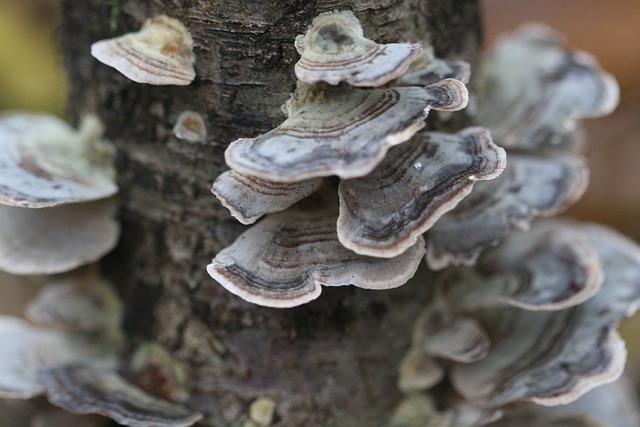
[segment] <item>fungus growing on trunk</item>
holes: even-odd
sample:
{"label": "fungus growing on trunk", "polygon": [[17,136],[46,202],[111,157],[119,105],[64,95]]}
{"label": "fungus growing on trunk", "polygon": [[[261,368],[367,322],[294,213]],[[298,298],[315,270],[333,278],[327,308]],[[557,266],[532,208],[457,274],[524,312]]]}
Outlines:
{"label": "fungus growing on trunk", "polygon": [[136,82],[157,85],[189,85],[195,78],[193,46],[193,41],[189,32],[179,20],[163,15],[146,20],[142,27],[139,31],[114,38],[96,42],[91,47],[91,55],[101,62],[116,69],[126,77]]}
{"label": "fungus growing on trunk", "polygon": [[410,64],[422,54],[421,44],[398,43],[390,44],[378,44],[364,37],[362,28],[358,20],[350,10],[333,13],[324,13],[315,18],[304,36],[298,36],[295,41],[295,46],[301,57],[294,67],[296,77],[301,81],[311,84],[322,81],[334,85],[343,82],[360,87],[375,87],[383,85],[406,72]]}

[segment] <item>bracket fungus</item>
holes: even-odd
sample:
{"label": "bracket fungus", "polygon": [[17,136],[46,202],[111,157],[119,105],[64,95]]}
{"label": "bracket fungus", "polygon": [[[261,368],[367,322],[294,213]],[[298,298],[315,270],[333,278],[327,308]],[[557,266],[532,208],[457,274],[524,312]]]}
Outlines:
{"label": "bracket fungus", "polygon": [[521,28],[498,43],[483,70],[479,88],[477,121],[491,129],[495,139],[507,148],[533,150],[559,142],[575,130],[577,120],[583,118],[598,117],[611,113],[618,103],[619,91],[616,81],[610,74],[603,71],[592,56],[582,51],[571,51],[563,47],[558,33],[541,24],[529,24]]}
{"label": "bracket fungus", "polygon": [[479,310],[474,313],[490,337],[491,347],[487,357],[470,364],[455,364],[451,371],[451,379],[456,389],[468,400],[479,405],[501,405],[520,400],[529,400],[542,405],[552,406],[571,402],[592,388],[616,380],[622,372],[626,356],[624,343],[615,329],[623,318],[632,314],[640,304],[640,248],[611,230],[601,226],[549,220],[540,226],[554,230],[574,227],[583,232],[598,254],[604,275],[601,291],[583,303],[562,310],[548,311],[530,311],[513,308]]}
{"label": "bracket fungus", "polygon": [[[531,311],[549,311],[565,309],[582,303],[600,291],[603,275],[598,253],[583,232],[576,228],[544,227],[542,223],[534,223],[533,227],[526,232],[513,232],[496,247],[485,252],[473,268],[460,268],[447,271],[441,278],[443,290],[449,300],[455,300],[457,309],[469,310],[483,308],[499,307],[508,305]],[[453,283],[448,287],[447,282]]]}
{"label": "bracket fungus", "polygon": [[[457,111],[467,106],[468,93],[464,82],[450,77],[454,75],[466,81],[469,77],[469,65],[463,61],[444,61],[435,57],[430,48],[415,69],[413,79],[429,80],[429,85],[376,87],[404,75],[423,50],[418,44],[379,45],[362,37],[362,28],[351,11],[319,15],[306,33],[295,40],[302,57],[295,70],[299,81],[295,92],[285,105],[288,118],[273,130],[254,138],[241,138],[229,144],[224,158],[231,170],[222,174],[213,184],[212,191],[240,222],[250,225],[266,214],[272,214],[239,238],[233,245],[219,253],[208,267],[209,274],[231,292],[251,302],[276,307],[289,307],[313,300],[320,294],[320,285],[337,286],[348,284],[369,288],[389,288],[399,286],[411,278],[418,266],[415,257],[422,249],[424,232],[468,194],[476,181],[494,179],[505,169],[505,151],[493,143],[486,129],[473,127],[452,135],[432,132],[419,133],[430,110]],[[332,208],[316,213],[315,217],[293,205],[320,189],[324,182],[328,191],[335,191],[333,175],[341,179],[338,190],[339,206],[337,219]],[[359,62],[371,52],[400,52],[405,52],[404,59],[385,62],[385,66],[376,65],[378,56]],[[407,263],[404,271],[390,281],[390,272],[403,262]],[[385,271],[374,278],[371,273]],[[367,275],[360,269],[366,265]]]}
{"label": "bracket fungus", "polygon": [[[407,393],[431,388],[445,376],[445,365],[453,388],[471,404],[487,408],[499,408],[517,401],[530,401],[547,406],[567,404],[593,388],[615,380],[621,374],[626,356],[625,345],[615,329],[623,318],[632,314],[640,305],[640,247],[613,231],[601,226],[555,219],[535,221],[529,232],[513,233],[496,247],[484,253],[474,267],[460,267],[439,274],[431,299],[416,323],[411,347],[400,368],[399,388]],[[448,359],[447,363],[441,363],[435,358]]]}
{"label": "bracket fungus", "polygon": [[45,327],[62,329],[71,332],[78,332],[93,333],[119,330],[123,314],[122,303],[112,286],[104,280],[94,276],[83,276],[73,275],[59,278],[45,284],[34,300],[29,303],[25,311],[25,315],[31,322]]}
{"label": "bracket fungus", "polygon": [[271,307],[291,307],[306,303],[318,297],[322,286],[341,286],[352,285],[367,289],[390,289],[404,284],[415,272],[424,253],[424,245],[422,239],[398,257],[387,259],[372,258],[356,254],[343,247],[338,240],[335,225],[337,214],[332,206],[312,212],[292,210],[270,215],[244,233],[230,246],[219,252],[207,269],[210,275],[229,291],[250,302]]}
{"label": "bracket fungus", "polygon": [[569,51],[561,45],[558,34],[543,26],[529,25],[504,38],[484,65],[478,84],[476,123],[489,128],[496,143],[507,148],[509,161],[505,172],[494,181],[478,183],[470,195],[454,209],[443,216],[427,235],[427,258],[429,266],[434,269],[441,269],[451,264],[473,264],[482,250],[495,245],[514,227],[525,228],[536,217],[557,214],[579,198],[585,191],[588,180],[588,170],[585,160],[576,152],[581,138],[577,121],[582,118],[597,117],[610,113],[618,103],[618,87],[612,76],[601,70],[596,61],[586,53]]}
{"label": "bracket fungus", "polygon": [[336,175],[342,178],[351,178],[363,176],[371,172],[383,159],[389,147],[405,142],[424,126],[424,121],[430,109],[453,111],[461,109],[467,105],[468,93],[463,83],[451,78],[426,87],[404,87],[367,90],[343,86],[311,85],[301,83],[287,105],[288,119],[270,132],[255,138],[241,138],[231,143],[225,153],[226,162],[233,169],[243,174],[278,182],[295,182],[312,178]]}
{"label": "bracket fungus", "polygon": [[43,386],[37,375],[40,370],[74,361],[109,353],[115,347],[97,342],[88,335],[74,334],[56,330],[35,327],[20,319],[8,316],[0,316],[0,383],[0,397],[4,398],[25,399],[40,395],[44,390]]}
{"label": "bracket fungus", "polygon": [[49,274],[63,272],[98,259],[114,247],[119,235],[119,225],[115,218],[115,201],[111,198],[118,190],[115,181],[115,170],[112,165],[113,149],[100,139],[104,128],[96,117],[89,116],[84,119],[79,131],[74,131],[65,123],[51,116],[30,114],[7,114],[0,116],[0,169],[0,220],[0,269],[13,274]]}
{"label": "bracket fungus", "polygon": [[193,46],[193,40],[187,29],[179,20],[163,15],[146,20],[141,29],[137,32],[126,34],[122,36],[96,42],[91,47],[91,55],[101,62],[116,69],[128,78],[136,82],[157,85],[189,85],[195,78]]}
{"label": "bracket fungus", "polygon": [[304,36],[298,36],[295,41],[295,46],[301,57],[294,67],[296,77],[301,81],[312,84],[322,81],[334,85],[345,82],[353,86],[362,86],[375,87],[383,85],[406,72],[410,64],[422,54],[421,44],[398,43],[388,44],[378,44],[364,37],[362,26],[351,11],[322,13],[315,18]]}
{"label": "bracket fungus", "polygon": [[95,116],[85,116],[78,131],[73,130],[69,125],[53,116],[21,113],[8,113],[0,115],[0,190],[0,203],[10,206],[30,208],[43,208],[62,204],[84,202],[110,197],[118,191],[115,181],[115,171],[111,163],[113,154],[111,148],[101,140],[103,126]]}
{"label": "bracket fungus", "polygon": [[406,143],[391,149],[382,163],[370,174],[365,177],[341,181],[339,190],[340,200],[340,214],[337,224],[338,237],[344,246],[360,254],[379,257],[395,257],[416,243],[417,238],[434,224],[443,214],[456,206],[470,191],[477,180],[493,179],[501,173],[505,167],[506,157],[504,150],[494,145],[487,129],[476,127],[466,129],[456,134],[425,132],[420,133]]}
{"label": "bracket fungus", "polygon": [[120,228],[115,216],[115,201],[110,199],[84,203],[75,203],[43,209],[28,209],[0,205],[0,269],[13,274],[47,274],[60,273],[96,261],[113,248],[118,240]]}
{"label": "bracket fungus", "polygon": [[585,159],[580,156],[559,153],[554,155],[508,153],[508,161],[504,172],[494,180],[476,183],[471,194],[452,210],[441,217],[439,221],[427,232],[427,262],[432,269],[439,270],[451,264],[473,265],[482,250],[495,245],[514,228],[526,229],[534,218],[541,216],[550,216],[560,212],[579,199],[587,188],[589,172]]}
{"label": "bracket fungus", "polygon": [[100,414],[108,417],[123,425],[141,427],[187,427],[193,425],[202,418],[202,414],[190,410],[183,404],[166,400],[149,394],[129,382],[118,372],[119,364],[115,359],[94,359],[52,368],[40,371],[39,378],[45,388],[48,400],[53,404],[73,413],[80,414]]}
{"label": "bracket fungus", "polygon": [[313,193],[321,187],[323,178],[316,178],[290,183],[284,183],[264,180],[230,170],[220,175],[214,182],[211,191],[239,222],[246,224],[252,224],[265,214],[279,212],[289,207]]}

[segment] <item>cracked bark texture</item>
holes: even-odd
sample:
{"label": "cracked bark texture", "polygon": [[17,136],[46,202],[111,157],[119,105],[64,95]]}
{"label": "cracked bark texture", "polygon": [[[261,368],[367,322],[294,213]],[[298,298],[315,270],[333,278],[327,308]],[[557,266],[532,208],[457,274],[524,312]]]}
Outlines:
{"label": "cracked bark texture", "polygon": [[[383,426],[401,397],[395,385],[399,360],[409,346],[411,327],[430,288],[424,273],[406,285],[391,291],[369,291],[352,288],[325,288],[319,300],[294,309],[272,309],[251,305],[228,293],[208,276],[204,267],[244,229],[210,193],[211,182],[225,169],[223,154],[225,146],[238,137],[252,137],[271,129],[284,119],[280,107],[295,87],[293,64],[299,59],[292,42],[319,12],[352,9],[363,24],[365,35],[379,42],[414,41],[432,42],[439,57],[475,59],[478,51],[480,28],[477,0],[354,0],[348,1],[238,0],[63,0],[62,50],[71,88],[68,110],[75,121],[83,112],[96,112],[107,125],[107,137],[116,145],[123,233],[118,248],[103,261],[103,272],[118,285],[127,308],[125,327],[132,346],[144,340],[157,340],[188,366],[192,393],[190,405],[205,414],[204,426],[237,426],[248,418],[248,405],[257,397],[269,397],[277,403],[274,426]],[[195,81],[188,87],[157,87],[133,83],[112,69],[95,61],[89,54],[92,42],[137,30],[146,18],[163,13],[181,20],[192,33],[197,57]],[[179,142],[170,132],[178,115],[185,109],[199,111],[207,120],[209,135],[204,143]],[[120,9],[114,32],[110,28],[111,7],[119,3]],[[435,122],[430,118],[430,126],[449,127]],[[458,125],[465,113],[456,113]]]}

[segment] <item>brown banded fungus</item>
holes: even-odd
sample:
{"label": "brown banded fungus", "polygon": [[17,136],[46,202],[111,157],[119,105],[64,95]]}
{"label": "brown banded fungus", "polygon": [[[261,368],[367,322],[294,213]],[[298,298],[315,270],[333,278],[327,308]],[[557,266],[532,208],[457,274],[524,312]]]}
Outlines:
{"label": "brown banded fungus", "polygon": [[452,210],[441,217],[439,221],[427,232],[427,262],[432,269],[439,270],[451,264],[473,265],[483,249],[494,246],[514,228],[526,229],[534,218],[540,216],[549,216],[559,213],[580,198],[586,189],[589,175],[587,164],[581,156],[561,154],[551,155],[541,155],[508,153],[508,161],[504,172],[494,180],[479,182],[474,186],[473,191]]}
{"label": "brown banded fungus", "polygon": [[113,154],[110,146],[101,141],[103,126],[95,116],[88,116],[84,118],[78,131],[74,130],[64,122],[52,116],[21,113],[9,113],[0,115],[0,197],[0,203],[9,206],[32,208],[42,208],[71,203],[85,202],[110,197],[118,191],[115,181],[115,171],[111,163]]}
{"label": "brown banded fungus", "polygon": [[384,89],[360,89],[343,86],[333,87],[321,84],[312,86],[300,82],[293,97],[287,104],[289,118],[270,132],[255,138],[241,138],[230,144],[225,153],[225,158],[228,165],[237,172],[270,181],[283,182],[295,182],[313,178],[336,175],[342,178],[351,178],[363,176],[371,172],[382,160],[390,147],[408,141],[423,125],[430,109],[453,111],[461,109],[467,105],[468,93],[463,83],[451,78],[426,87],[403,87]]}
{"label": "brown banded fungus", "polygon": [[135,82],[156,85],[189,85],[195,78],[193,46],[192,37],[184,25],[176,19],[162,15],[146,20],[139,32],[126,34],[122,36],[96,42],[91,47],[91,55],[101,62],[114,68],[127,77]]}
{"label": "brown banded fungus", "polygon": [[326,82],[332,85],[345,82],[353,86],[361,86],[375,87],[383,85],[406,72],[410,64],[420,56],[422,49],[420,44],[399,43],[389,44],[378,44],[364,37],[362,28],[357,18],[349,11],[322,14],[316,17],[305,35],[296,37],[295,46],[302,58],[295,64],[295,74],[299,80],[308,83]]}
{"label": "brown banded fungus", "polygon": [[496,247],[486,251],[473,268],[460,268],[446,271],[441,279],[443,291],[449,300],[455,301],[458,310],[498,307],[508,305],[531,311],[548,311],[565,309],[582,303],[600,291],[603,275],[598,253],[583,232],[575,228],[547,227],[542,223],[535,223],[528,232],[513,232]]}
{"label": "brown banded fungus", "polygon": [[370,174],[365,177],[341,181],[339,190],[340,200],[340,214],[337,224],[338,237],[344,246],[360,254],[379,257],[393,257],[399,255],[415,243],[419,236],[427,230],[446,212],[454,208],[471,190],[476,181],[492,179],[499,175],[505,167],[506,157],[504,150],[492,143],[488,130],[476,127],[466,129],[456,134],[429,132],[420,133],[406,143],[391,149],[382,163]]}
{"label": "brown banded fungus", "polygon": [[581,136],[577,121],[582,118],[597,117],[610,113],[618,103],[618,87],[612,76],[602,70],[594,59],[584,52],[569,51],[561,45],[558,34],[541,25],[529,25],[504,38],[487,61],[479,78],[476,123],[489,128],[496,143],[507,148],[509,160],[505,173],[495,181],[478,183],[469,197],[448,213],[430,230],[427,239],[427,260],[432,269],[441,269],[451,264],[473,264],[482,250],[495,245],[514,227],[525,228],[536,217],[556,214],[577,200],[586,189],[588,172],[584,159],[575,152],[580,148]]}
{"label": "brown banded fungus", "polygon": [[456,389],[469,401],[478,405],[500,406],[514,401],[527,400],[550,406],[569,403],[594,387],[614,381],[622,372],[626,356],[624,343],[615,329],[623,318],[632,314],[640,303],[640,247],[611,230],[601,226],[555,221],[549,221],[540,226],[554,230],[574,227],[583,232],[597,252],[604,274],[601,291],[583,303],[563,310],[549,311],[529,311],[516,308],[496,308],[475,311],[474,316],[488,333],[492,346],[486,357],[470,364],[455,364],[451,371],[451,379]]}
{"label": "brown banded fungus", "polygon": [[611,113],[618,103],[619,91],[616,81],[611,75],[603,71],[592,56],[582,51],[570,51],[562,46],[560,35],[548,27],[538,24],[529,24],[521,28],[498,43],[483,70],[479,86],[477,122],[490,128],[495,139],[506,148],[533,150],[563,141],[566,136],[574,131],[578,118],[599,117]]}
{"label": "brown banded fungus", "polygon": [[100,414],[108,417],[123,425],[142,427],[187,427],[193,425],[202,418],[202,414],[190,410],[185,405],[151,395],[126,380],[119,372],[120,367],[117,360],[104,358],[85,361],[52,368],[40,371],[39,378],[45,388],[48,400],[53,404],[73,413],[80,414]]}
{"label": "brown banded fungus", "polygon": [[291,210],[269,216],[243,234],[230,246],[221,251],[206,268],[210,275],[229,291],[250,302],[271,307],[291,307],[306,303],[318,297],[322,286],[341,286],[352,285],[367,289],[390,289],[404,284],[414,273],[424,252],[422,239],[398,257],[387,259],[372,258],[356,254],[343,247],[338,240],[335,228],[337,213],[335,208],[331,207],[311,212]]}
{"label": "brown banded fungus", "polygon": [[287,183],[269,181],[246,175],[230,170],[220,175],[213,184],[211,191],[239,222],[246,224],[252,224],[265,214],[282,211],[319,189],[323,182],[323,178],[314,178],[297,182]]}
{"label": "brown banded fungus", "polygon": [[436,358],[447,359],[453,386],[470,403],[484,407],[500,407],[516,401],[528,400],[544,405],[566,404],[592,388],[614,380],[621,374],[626,355],[624,344],[615,330],[620,321],[634,312],[640,304],[640,248],[613,231],[600,226],[560,220],[534,221],[531,231],[512,234],[497,247],[484,253],[474,267],[460,267],[439,274],[430,302],[416,323],[411,347],[400,368],[399,387],[406,393],[430,388],[444,377],[443,367]]}
{"label": "brown banded fungus", "polygon": [[[270,216],[244,234],[230,247],[220,252],[208,267],[210,275],[233,293],[253,303],[277,307],[289,307],[307,302],[319,296],[321,286],[340,286],[348,284],[376,289],[400,286],[413,275],[418,265],[413,257],[422,250],[422,233],[467,195],[476,181],[496,178],[505,167],[505,152],[493,143],[485,128],[470,128],[453,135],[438,133],[419,133],[430,110],[457,111],[467,106],[468,93],[463,81],[442,77],[452,75],[468,80],[470,68],[462,61],[441,61],[429,53],[415,70],[419,77],[430,81],[430,85],[378,88],[360,88],[348,86],[374,86],[396,79],[408,70],[418,45],[379,45],[362,38],[362,29],[351,12],[320,15],[305,36],[298,37],[296,45],[303,56],[296,69],[299,80],[296,91],[285,106],[288,118],[278,127],[258,137],[238,139],[230,144],[224,158],[231,169],[214,182],[212,191],[237,219],[246,224],[255,223],[261,216],[291,209],[299,210]],[[339,178],[339,219],[325,209],[309,222],[308,202],[300,202],[323,184],[328,191],[335,191],[333,175]],[[392,61],[394,72],[366,61],[361,69],[357,59],[338,66],[338,57],[368,50],[367,46],[388,53],[403,49],[411,60]],[[392,280],[390,272],[404,261],[407,267]],[[388,76],[382,79],[372,77],[375,70]],[[363,276],[363,266],[369,267]]]}

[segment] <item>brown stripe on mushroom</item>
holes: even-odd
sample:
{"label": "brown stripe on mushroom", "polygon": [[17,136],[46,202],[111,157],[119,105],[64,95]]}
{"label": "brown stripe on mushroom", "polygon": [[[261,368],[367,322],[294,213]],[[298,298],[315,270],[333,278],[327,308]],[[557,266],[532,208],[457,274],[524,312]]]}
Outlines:
{"label": "brown stripe on mushroom", "polygon": [[41,394],[44,390],[38,376],[39,370],[68,363],[74,361],[109,353],[118,349],[114,343],[97,342],[94,336],[88,336],[67,333],[62,331],[34,327],[19,318],[8,316],[0,316],[0,373],[0,398],[25,399]]}
{"label": "brown stripe on mushroom", "polygon": [[388,44],[378,44],[364,37],[362,28],[358,20],[351,11],[323,13],[315,18],[304,36],[300,35],[296,38],[295,45],[302,58],[294,66],[296,76],[299,80],[310,84],[322,81],[334,85],[344,81],[353,86],[364,86],[375,87],[383,85],[406,72],[410,64],[422,54],[421,44],[400,43]]}
{"label": "brown stripe on mushroom", "polygon": [[395,257],[414,244],[417,238],[431,227],[443,214],[452,209],[469,193],[477,180],[493,179],[501,173],[505,166],[506,156],[504,150],[493,143],[487,130],[479,127],[465,129],[457,134],[426,132],[419,133],[407,143],[392,148],[381,164],[370,174],[365,177],[341,181],[339,189],[340,199],[340,214],[337,225],[338,237],[344,246],[360,254],[379,257]]}
{"label": "brown stripe on mushroom", "polygon": [[408,281],[414,274],[420,262],[420,256],[424,253],[423,240],[419,238],[415,245],[396,258],[382,259],[368,257],[356,254],[343,247],[338,240],[335,225],[337,213],[333,207],[312,212],[290,210],[269,216],[245,232],[230,246],[221,251],[206,268],[212,277],[229,291],[252,303],[273,307],[291,307],[306,303],[318,297],[321,292],[321,286],[342,286],[351,285],[368,289],[388,289],[400,286]]}
{"label": "brown stripe on mushroom", "polygon": [[241,174],[235,171],[231,170],[220,175],[213,184],[211,191],[230,212],[237,219],[244,224],[251,224],[266,214],[282,211],[319,189],[323,181],[321,177],[292,183],[282,183],[264,180],[254,177]]}
{"label": "brown stripe on mushroom", "polygon": [[578,229],[565,227],[552,222],[534,222],[531,229],[526,232],[513,232],[495,248],[484,253],[474,268],[460,268],[446,272],[441,279],[443,291],[449,300],[454,301],[459,310],[471,310],[509,305],[526,310],[558,310],[581,304],[599,291],[603,278],[602,270],[597,251],[589,241],[585,233]]}
{"label": "brown stripe on mushroom", "polygon": [[64,272],[95,261],[103,256],[113,248],[118,240],[120,228],[115,216],[115,200],[106,199],[94,202],[77,203],[42,209],[27,209],[0,205],[0,269],[13,274],[50,274]]}
{"label": "brown stripe on mushroom", "polygon": [[110,418],[123,425],[143,427],[185,427],[193,425],[202,418],[202,414],[190,410],[183,404],[170,401],[151,395],[127,381],[118,373],[119,365],[114,359],[94,359],[94,360],[71,364],[41,371],[39,377],[45,389],[48,399],[51,403],[72,413],[81,414],[100,414]]}
{"label": "brown stripe on mushroom", "polygon": [[622,372],[626,356],[624,343],[615,329],[623,318],[632,314],[640,305],[640,248],[614,231],[602,226],[564,221],[561,226],[576,227],[584,232],[592,245],[597,250],[604,273],[604,280],[600,292],[582,304],[564,310],[531,312],[515,308],[479,310],[475,315],[490,336],[491,346],[489,353],[484,359],[467,365],[454,365],[450,373],[455,388],[467,399],[475,404],[497,406],[520,400],[529,400],[542,405],[551,406],[569,403],[594,387],[614,381]]}
{"label": "brown stripe on mushroom", "polygon": [[498,178],[488,181],[478,182],[474,187],[472,192],[453,209],[441,217],[427,233],[427,263],[433,269],[439,270],[451,265],[463,264],[470,265],[474,263],[482,250],[495,245],[514,227],[526,229],[531,221],[537,216],[549,216],[560,212],[578,199],[584,192],[588,183],[588,170],[585,160],[581,157],[558,155],[552,157],[532,156],[514,153],[509,155],[506,169]]}
{"label": "brown stripe on mushroom", "polygon": [[498,43],[492,56],[485,65],[479,84],[477,123],[489,127],[495,140],[507,148],[535,150],[550,144],[562,142],[575,128],[578,119],[609,114],[618,105],[619,89],[614,78],[600,68],[595,59],[585,52],[569,50],[563,47],[559,35],[549,28],[539,24],[529,24]]}
{"label": "brown stripe on mushroom", "polygon": [[100,199],[114,195],[118,190],[115,181],[115,170],[111,164],[112,154],[111,148],[100,140],[104,128],[96,117],[88,116],[84,118],[78,131],[74,130],[64,122],[52,116],[21,113],[10,113],[0,115],[0,195],[0,204],[32,208],[39,208]]}
{"label": "brown stripe on mushroom", "polygon": [[283,123],[268,133],[255,138],[241,138],[230,144],[225,153],[226,162],[233,169],[243,174],[278,182],[295,182],[307,179],[335,175],[344,178],[360,177],[370,173],[383,159],[389,147],[407,141],[424,126],[424,121],[430,109],[450,110],[464,108],[468,100],[467,88],[458,80],[448,79],[427,87],[407,87],[365,90],[344,86],[333,87],[322,83],[312,86],[300,82],[293,98],[287,104],[289,116]]}
{"label": "brown stripe on mushroom", "polygon": [[135,82],[156,85],[189,85],[195,77],[193,46],[193,39],[186,28],[179,20],[162,15],[146,20],[141,29],[137,32],[126,34],[122,36],[97,42],[91,46],[91,54],[101,62],[114,68],[127,77]]}

